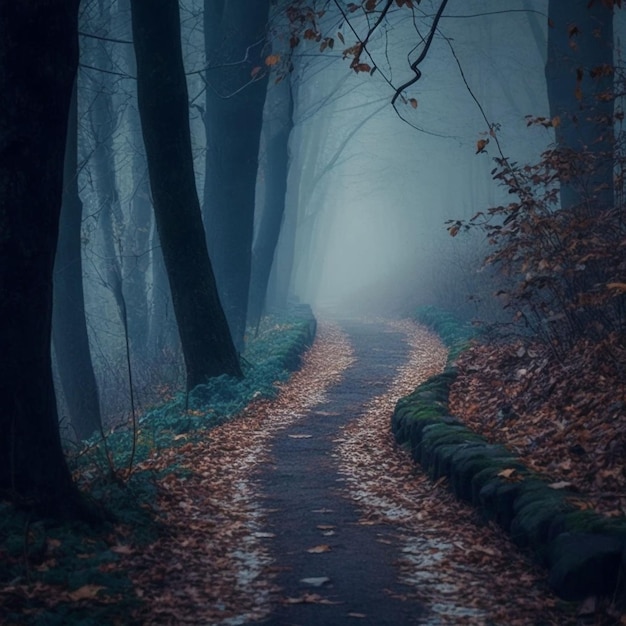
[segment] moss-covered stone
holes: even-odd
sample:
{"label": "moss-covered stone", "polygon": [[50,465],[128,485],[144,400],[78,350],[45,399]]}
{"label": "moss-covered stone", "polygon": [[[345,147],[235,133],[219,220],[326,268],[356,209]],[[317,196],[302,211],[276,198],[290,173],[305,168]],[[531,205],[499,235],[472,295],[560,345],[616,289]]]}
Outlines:
{"label": "moss-covered stone", "polygon": [[552,564],[549,576],[549,584],[557,594],[567,600],[580,600],[593,595],[609,597],[614,600],[625,600],[624,559],[624,552],[626,545],[626,537],[619,537],[588,533],[564,533],[555,539],[550,546],[549,559]]}
{"label": "moss-covered stone", "polygon": [[511,538],[519,547],[531,549],[537,558],[543,565],[547,565],[547,550],[552,534],[551,530],[555,520],[571,509],[571,505],[557,493],[551,495],[544,491],[537,499],[528,501],[520,508],[517,501],[514,506],[516,511],[510,527]]}
{"label": "moss-covered stone", "polygon": [[516,461],[503,446],[488,444],[481,445],[471,444],[461,448],[451,457],[451,471],[450,478],[452,490],[457,497],[468,502],[472,503],[472,480],[475,475],[488,468],[493,468],[501,471]]}

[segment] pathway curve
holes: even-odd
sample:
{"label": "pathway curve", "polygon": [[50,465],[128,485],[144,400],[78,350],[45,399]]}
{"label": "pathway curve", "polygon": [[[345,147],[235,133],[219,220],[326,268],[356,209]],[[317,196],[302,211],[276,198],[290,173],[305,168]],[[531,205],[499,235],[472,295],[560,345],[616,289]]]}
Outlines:
{"label": "pathway curve", "polygon": [[383,524],[368,524],[352,500],[346,498],[343,485],[346,479],[341,475],[335,450],[342,427],[361,414],[366,405],[392,384],[400,366],[407,362],[410,348],[403,333],[384,323],[367,324],[351,322],[342,324],[352,346],[354,362],[343,374],[342,380],[327,392],[325,400],[311,410],[306,417],[277,434],[271,447],[272,462],[267,464],[258,478],[267,508],[266,529],[275,536],[271,546],[278,571],[276,581],[282,591],[282,601],[266,623],[275,625],[304,624],[344,625],[351,620],[380,626],[416,623],[423,610],[421,604],[403,600],[408,589],[399,583],[395,563],[401,556],[401,545],[393,527]]}
{"label": "pathway curve", "polygon": [[265,568],[278,588],[270,596],[269,614],[259,623],[269,626],[341,626],[352,623],[373,626],[420,624],[426,626],[460,625],[483,626],[564,626],[578,623],[571,607],[559,602],[546,587],[544,573],[525,558],[497,527],[483,524],[473,509],[455,500],[443,483],[432,484],[413,464],[405,451],[394,445],[389,423],[395,402],[445,366],[446,352],[436,336],[413,322],[344,321],[331,339],[340,345],[337,352],[351,357],[317,403],[275,431],[265,445],[265,461],[255,479],[265,514],[260,528],[270,566]]}
{"label": "pathway curve", "polygon": [[321,322],[314,344],[304,357],[302,367],[285,382],[276,398],[254,401],[240,416],[215,428],[205,437],[165,451],[145,462],[145,469],[160,471],[176,465],[178,472],[165,472],[158,482],[156,506],[161,512],[162,533],[152,545],[121,551],[119,564],[129,575],[142,601],[126,624],[190,624],[290,626],[377,625],[565,626],[576,624],[576,616],[546,589],[545,574],[526,559],[497,527],[483,524],[472,509],[456,501],[441,481],[433,484],[414,466],[405,451],[394,445],[389,422],[396,401],[443,368],[447,354],[436,336],[414,322],[367,321]]}

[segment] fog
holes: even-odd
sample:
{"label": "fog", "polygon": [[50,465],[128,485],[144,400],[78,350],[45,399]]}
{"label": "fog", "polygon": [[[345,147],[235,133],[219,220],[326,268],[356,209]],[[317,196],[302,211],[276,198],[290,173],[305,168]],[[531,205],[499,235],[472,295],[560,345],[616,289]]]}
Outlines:
{"label": "fog", "polygon": [[[497,202],[500,192],[490,176],[496,149],[476,155],[476,143],[488,130],[487,122],[499,125],[498,138],[506,155],[521,162],[535,158],[553,138],[549,132],[526,128],[525,115],[548,115],[544,73],[545,54],[532,37],[537,24],[529,21],[523,2],[507,2],[507,11],[487,15],[493,2],[452,3],[427,58],[420,66],[423,76],[406,94],[417,99],[417,109],[398,100],[397,113],[389,103],[393,94],[385,78],[398,82],[409,76],[407,57],[415,47],[417,34],[414,24],[399,17],[369,47],[380,70],[372,75],[350,72],[346,59],[302,56],[292,79],[296,85],[295,128],[290,141],[292,156],[287,208],[298,212],[295,270],[291,279],[294,295],[316,307],[353,311],[398,311],[431,299],[443,290],[451,290],[458,305],[467,294],[459,294],[461,273],[478,271],[479,266],[466,266],[466,241],[453,241],[446,231],[445,220],[465,219]],[[322,142],[312,163],[303,156],[312,140]],[[535,10],[545,11],[545,3],[535,2]]]}
{"label": "fog", "polygon": [[[554,128],[527,125],[527,116],[551,118],[546,78],[549,0],[476,0],[449,2],[419,69],[420,79],[400,90],[415,75],[409,66],[423,53],[439,1],[424,0],[413,8],[395,6],[371,34],[360,60],[375,71],[353,71],[351,45],[366,36],[378,12],[350,11],[348,2],[315,1],[317,35],[305,36],[307,25],[287,16],[284,3],[273,4],[263,41],[236,40],[242,25],[227,36],[217,28],[211,49],[201,0],[184,0],[181,5],[181,30],[196,188],[218,291],[239,351],[245,348],[245,332],[232,321],[235,315],[255,328],[263,313],[283,310],[288,303],[307,303],[320,315],[410,315],[418,305],[437,305],[465,318],[496,319],[504,313],[492,295],[497,288],[483,262],[488,250],[484,234],[476,231],[449,236],[449,221],[464,220],[509,200],[504,190],[491,178],[497,157],[521,164],[534,162],[555,141]],[[157,229],[137,101],[137,74],[127,0],[85,4],[81,17],[81,65],[78,77],[78,194],[82,203],[81,250],[86,326],[104,414],[115,418],[128,412],[129,367],[134,372],[135,402],[144,407],[183,385],[185,373],[177,323]],[[266,85],[262,123],[254,127],[251,89]],[[615,59],[620,60],[625,11],[615,11]],[[253,246],[241,243],[254,230]]]}

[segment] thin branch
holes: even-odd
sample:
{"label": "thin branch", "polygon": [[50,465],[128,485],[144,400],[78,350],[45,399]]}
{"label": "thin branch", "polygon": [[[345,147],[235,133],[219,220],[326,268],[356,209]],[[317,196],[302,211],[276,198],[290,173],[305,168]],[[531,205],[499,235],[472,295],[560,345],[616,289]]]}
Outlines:
{"label": "thin branch", "polygon": [[133,45],[132,41],[118,39],[101,36],[90,33],[79,31],[79,35],[87,38],[99,40],[114,43]]}
{"label": "thin branch", "polygon": [[404,90],[416,83],[421,77],[421,72],[418,68],[419,64],[423,61],[427,54],[431,45],[440,20],[445,9],[448,3],[448,0],[442,0],[441,4],[436,14],[423,50],[417,59],[410,65],[411,69],[416,75],[396,89],[395,93],[390,104],[395,107],[395,102]]}

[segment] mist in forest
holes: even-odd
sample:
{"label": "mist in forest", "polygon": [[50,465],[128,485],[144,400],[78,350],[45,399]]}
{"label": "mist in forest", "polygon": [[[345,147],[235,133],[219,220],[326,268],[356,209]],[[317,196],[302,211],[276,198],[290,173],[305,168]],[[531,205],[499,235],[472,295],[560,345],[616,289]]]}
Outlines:
{"label": "mist in forest", "polygon": [[[477,141],[488,136],[487,122],[499,125],[499,143],[508,156],[521,161],[533,159],[554,139],[548,130],[527,129],[525,115],[548,115],[544,73],[545,54],[533,37],[547,24],[535,15],[523,12],[524,2],[508,3],[508,11],[491,13],[493,2],[473,2],[471,7],[451,5],[421,69],[423,75],[413,88],[415,102],[397,102],[396,111],[389,104],[389,87],[379,71],[370,76],[346,72],[346,62],[303,56],[293,74],[298,86],[294,116],[295,126],[291,139],[292,167],[287,195],[289,207],[298,206],[295,266],[291,280],[294,296],[319,308],[351,313],[382,312],[399,314],[418,304],[436,300],[463,310],[479,279],[480,253],[471,237],[452,239],[446,229],[446,220],[466,219],[496,203],[502,194],[490,177],[496,147],[490,144],[482,154],[475,154]],[[407,76],[407,54],[415,44],[415,25],[399,16],[370,46],[386,77]]]}
{"label": "mist in forest", "polygon": [[[314,36],[293,32],[299,21],[289,18],[285,3],[262,3],[267,14],[243,19],[238,31],[206,18],[201,0],[180,2],[181,43],[187,94],[192,164],[197,200],[221,304],[238,354],[263,315],[295,303],[309,304],[319,315],[410,315],[417,306],[435,304],[466,319],[502,316],[484,260],[489,251],[483,232],[449,234],[450,224],[508,201],[506,191],[491,177],[495,158],[530,164],[555,140],[554,127],[528,124],[528,117],[551,118],[546,80],[549,0],[510,0],[505,8],[496,0],[449,2],[435,29],[432,24],[440,2],[424,0],[412,11],[397,6],[370,34],[359,72],[353,66],[355,37],[366,37],[376,14],[361,10],[343,16],[325,3],[316,20]],[[172,296],[171,269],[177,255],[167,257],[156,219],[155,179],[150,177],[142,115],[137,98],[138,70],[128,1],[87,3],[81,12],[80,68],[77,84],[75,147],[79,226],[61,223],[61,233],[79,227],[83,293],[62,293],[64,271],[78,265],[75,257],[57,264],[57,318],[65,320],[62,304],[83,300],[86,332],[101,405],[111,421],[127,418],[130,369],[138,405],[147,405],[185,384],[185,349]],[[76,363],[75,352],[63,350],[75,325],[58,323],[54,350],[61,414],[70,412],[67,402],[70,386],[63,384],[64,358]],[[620,58],[623,11],[615,11],[615,58]],[[421,55],[432,28],[428,51],[419,64],[419,80],[409,65]],[[176,165],[161,153],[166,173]]]}

